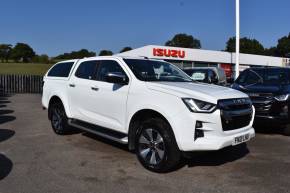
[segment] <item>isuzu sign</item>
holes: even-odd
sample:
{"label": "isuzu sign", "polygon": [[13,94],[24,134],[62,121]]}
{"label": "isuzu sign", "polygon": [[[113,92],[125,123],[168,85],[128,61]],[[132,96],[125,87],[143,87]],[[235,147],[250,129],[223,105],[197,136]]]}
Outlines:
{"label": "isuzu sign", "polygon": [[181,50],[169,49],[157,48],[153,48],[153,56],[166,57],[180,58],[184,58],[185,56],[185,51]]}

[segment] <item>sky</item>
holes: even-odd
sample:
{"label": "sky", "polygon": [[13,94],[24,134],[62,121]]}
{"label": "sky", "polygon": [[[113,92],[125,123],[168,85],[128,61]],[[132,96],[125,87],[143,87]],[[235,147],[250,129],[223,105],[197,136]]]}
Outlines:
{"label": "sky", "polygon": [[[0,43],[9,43],[14,45],[18,42],[28,43],[38,54],[46,54],[53,56],[85,48],[98,54],[101,49],[109,49],[116,53],[126,46],[136,48],[151,44],[162,45],[178,33],[187,33],[201,40],[202,48],[212,50],[224,50],[227,39],[235,34],[235,0],[45,0],[2,0],[0,6]],[[279,38],[290,33],[290,0],[241,0],[241,36],[258,39],[266,47],[275,46]]]}

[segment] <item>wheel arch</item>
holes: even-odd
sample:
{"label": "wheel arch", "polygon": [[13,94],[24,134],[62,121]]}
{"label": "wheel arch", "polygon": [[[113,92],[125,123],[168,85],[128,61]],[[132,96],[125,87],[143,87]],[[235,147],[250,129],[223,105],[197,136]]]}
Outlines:
{"label": "wheel arch", "polygon": [[[138,127],[142,121],[149,118],[158,117],[167,122],[171,129],[171,131],[174,137],[175,137],[175,135],[172,129],[172,126],[163,114],[155,110],[151,109],[143,109],[134,113],[129,122],[128,140],[128,144],[129,150],[134,150],[135,148],[135,139],[138,129]],[[176,138],[175,139],[176,141]]]}
{"label": "wheel arch", "polygon": [[68,106],[67,106],[62,98],[63,97],[61,97],[57,95],[53,95],[52,97],[51,95],[48,105],[48,117],[50,121],[51,117],[51,108],[52,104],[59,102],[62,104],[65,110],[66,115],[69,115]]}

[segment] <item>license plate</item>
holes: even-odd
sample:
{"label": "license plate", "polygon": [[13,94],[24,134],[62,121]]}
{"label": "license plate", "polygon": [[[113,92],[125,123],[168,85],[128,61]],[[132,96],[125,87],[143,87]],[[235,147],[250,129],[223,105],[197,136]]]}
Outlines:
{"label": "license plate", "polygon": [[250,137],[250,134],[246,134],[246,135],[239,136],[234,138],[233,143],[233,145],[237,145],[243,143],[247,141],[249,141]]}

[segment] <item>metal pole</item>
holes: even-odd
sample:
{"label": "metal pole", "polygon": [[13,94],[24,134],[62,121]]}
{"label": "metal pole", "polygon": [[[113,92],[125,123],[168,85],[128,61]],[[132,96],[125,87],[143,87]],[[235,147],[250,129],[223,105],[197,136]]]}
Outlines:
{"label": "metal pole", "polygon": [[236,0],[236,49],[235,66],[235,79],[237,79],[239,75],[239,62],[240,54],[239,56],[240,50],[240,0]]}

